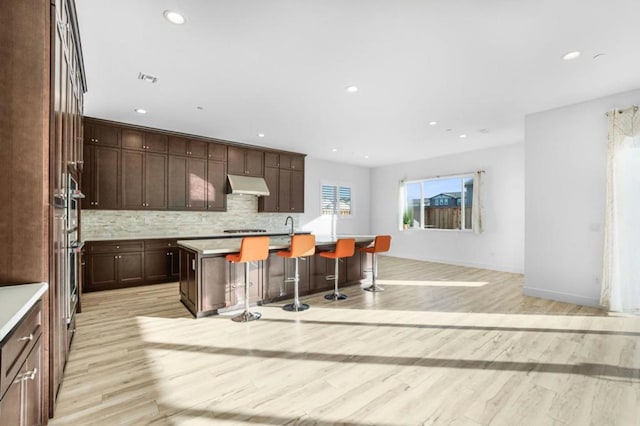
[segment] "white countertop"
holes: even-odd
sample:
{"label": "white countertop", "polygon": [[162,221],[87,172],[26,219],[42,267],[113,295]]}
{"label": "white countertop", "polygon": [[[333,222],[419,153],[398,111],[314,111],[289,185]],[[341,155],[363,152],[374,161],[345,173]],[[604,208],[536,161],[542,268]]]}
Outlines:
{"label": "white countertop", "polygon": [[17,324],[20,320],[46,291],[48,287],[48,283],[35,283],[33,284],[24,284],[0,287],[0,341],[2,341],[6,336]]}
{"label": "white countertop", "polygon": [[[237,253],[240,248],[242,237],[226,239],[181,240],[177,243],[183,247],[193,250],[202,255],[226,254],[231,253]],[[336,237],[324,236],[316,236],[316,246],[325,245],[334,245],[339,238],[355,238],[357,243],[371,242],[376,237],[372,235],[337,235]],[[270,237],[269,250],[288,249],[290,246],[290,238],[287,236],[281,236],[279,237]],[[264,236],[264,234],[256,234],[259,236]]]}
{"label": "white countertop", "polygon": [[172,234],[145,233],[143,234],[128,234],[124,236],[113,235],[107,236],[91,237],[83,239],[85,242],[114,241],[139,240],[152,239],[170,239],[181,240],[200,239],[233,238],[247,236],[280,236],[287,235],[289,232],[277,231],[266,231],[268,232],[250,233],[227,233],[221,232],[198,235]]}

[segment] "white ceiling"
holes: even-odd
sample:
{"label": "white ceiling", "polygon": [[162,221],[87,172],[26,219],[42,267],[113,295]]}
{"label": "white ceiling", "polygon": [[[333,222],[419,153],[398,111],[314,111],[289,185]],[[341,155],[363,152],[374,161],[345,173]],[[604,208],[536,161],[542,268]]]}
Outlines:
{"label": "white ceiling", "polygon": [[[640,87],[640,0],[162,0],[76,0],[88,85],[84,115],[305,153],[313,157],[371,167],[524,141],[524,115]],[[181,12],[187,20],[183,26],[171,25],[162,15],[168,9]],[[564,62],[560,56],[571,50],[582,50],[581,58]],[[137,79],[139,71],[159,77],[154,85]],[[352,95],[344,89],[355,84],[360,90]],[[146,117],[134,112],[134,108],[148,109]]]}

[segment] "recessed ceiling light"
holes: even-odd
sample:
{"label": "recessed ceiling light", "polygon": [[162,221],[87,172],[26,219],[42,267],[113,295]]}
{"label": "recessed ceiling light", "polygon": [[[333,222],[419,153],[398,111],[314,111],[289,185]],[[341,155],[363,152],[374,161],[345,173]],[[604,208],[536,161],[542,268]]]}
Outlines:
{"label": "recessed ceiling light", "polygon": [[265,134],[261,133],[258,133],[257,136],[261,138],[265,137]]}
{"label": "recessed ceiling light", "polygon": [[148,114],[148,111],[144,109],[140,108],[137,108],[133,110],[135,111],[135,112],[139,114],[145,115]]}
{"label": "recessed ceiling light", "polygon": [[165,10],[163,13],[164,17],[170,22],[174,24],[179,25],[184,24],[185,20],[184,16],[177,12],[169,10]]}
{"label": "recessed ceiling light", "polygon": [[594,55],[593,58],[594,59],[596,59],[606,55],[605,53],[598,53]]}
{"label": "recessed ceiling light", "polygon": [[142,80],[146,82],[155,83],[158,81],[158,78],[154,76],[140,72],[139,71],[138,79]]}
{"label": "recessed ceiling light", "polygon": [[432,121],[428,123],[430,126],[434,126],[438,124],[438,122],[436,121]]}
{"label": "recessed ceiling light", "polygon": [[356,93],[358,91],[358,87],[356,86],[347,86],[345,90],[350,93]]}
{"label": "recessed ceiling light", "polygon": [[364,157],[365,159],[369,159],[369,155],[365,155]]}
{"label": "recessed ceiling light", "polygon": [[336,152],[339,150],[337,148],[333,148],[332,151],[332,152]]}
{"label": "recessed ceiling light", "polygon": [[459,137],[463,139],[468,137],[467,136],[466,134],[465,134],[460,134]]}
{"label": "recessed ceiling light", "polygon": [[572,51],[567,53],[562,56],[562,59],[566,61],[572,60],[578,58],[581,54],[581,52],[579,51]]}

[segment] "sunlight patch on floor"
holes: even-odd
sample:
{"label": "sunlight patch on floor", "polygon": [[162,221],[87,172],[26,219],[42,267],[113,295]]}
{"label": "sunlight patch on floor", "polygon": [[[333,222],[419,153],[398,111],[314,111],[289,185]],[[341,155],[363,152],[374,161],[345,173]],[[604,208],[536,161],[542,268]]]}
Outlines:
{"label": "sunlight patch on floor", "polygon": [[481,287],[490,283],[486,282],[478,282],[456,281],[432,281],[410,280],[391,280],[377,279],[376,283],[380,285],[392,285],[413,286],[436,287]]}

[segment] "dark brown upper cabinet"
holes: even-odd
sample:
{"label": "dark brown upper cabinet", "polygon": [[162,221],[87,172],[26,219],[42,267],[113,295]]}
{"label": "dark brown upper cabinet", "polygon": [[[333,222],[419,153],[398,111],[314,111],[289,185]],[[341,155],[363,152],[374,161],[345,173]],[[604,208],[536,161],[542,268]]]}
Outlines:
{"label": "dark brown upper cabinet", "polygon": [[264,157],[262,151],[255,150],[230,146],[228,149],[228,173],[232,175],[242,175],[258,177],[263,177],[263,171]]}
{"label": "dark brown upper cabinet", "polygon": [[264,177],[270,192],[269,196],[260,197],[258,203],[258,208],[259,212],[304,212],[304,155],[270,152],[265,152],[264,157]]}
{"label": "dark brown upper cabinet", "polygon": [[208,143],[208,159],[213,160],[227,162],[227,145],[222,144],[218,143]]}
{"label": "dark brown upper cabinet", "polygon": [[276,153],[272,152],[265,152],[264,157],[264,166],[267,167],[278,168],[280,167],[279,162],[280,155]]}
{"label": "dark brown upper cabinet", "polygon": [[110,147],[121,147],[120,134],[120,128],[115,126],[85,120],[83,132],[85,144],[91,144]]}
{"label": "dark brown upper cabinet", "polygon": [[166,209],[167,205],[166,187],[167,183],[167,156],[163,154],[159,154],[148,152],[142,152],[126,150],[122,150],[122,170],[121,181],[122,209]]}
{"label": "dark brown upper cabinet", "polygon": [[169,138],[169,154],[174,155],[190,156],[200,158],[207,158],[207,142],[198,140],[194,140],[173,136]]}
{"label": "dark brown upper cabinet", "polygon": [[206,210],[207,202],[207,160],[198,158],[194,158],[170,155],[168,158],[168,182],[167,186],[168,200],[168,208],[172,210]]}
{"label": "dark brown upper cabinet", "polygon": [[116,148],[86,145],[84,154],[85,162],[85,166],[82,177],[82,190],[85,196],[82,202],[82,208],[95,209],[119,209],[121,205],[120,196],[119,183],[121,163],[121,150]]}
{"label": "dark brown upper cabinet", "polygon": [[122,148],[126,149],[162,153],[167,153],[168,141],[168,137],[165,135],[128,129],[122,129]]}
{"label": "dark brown upper cabinet", "polygon": [[227,166],[225,162],[222,162],[209,160],[207,166],[207,210],[214,211],[226,211],[226,194]]}
{"label": "dark brown upper cabinet", "polygon": [[265,152],[264,157],[264,163],[265,167],[274,167],[284,169],[300,170],[304,170],[304,155],[289,154],[270,152]]}

